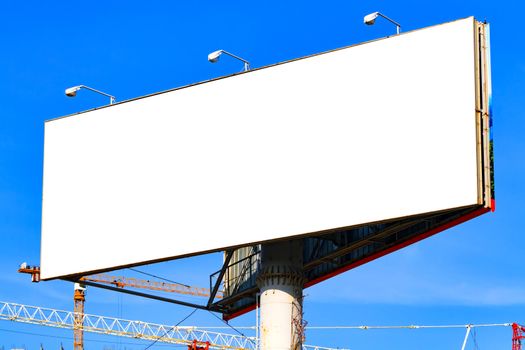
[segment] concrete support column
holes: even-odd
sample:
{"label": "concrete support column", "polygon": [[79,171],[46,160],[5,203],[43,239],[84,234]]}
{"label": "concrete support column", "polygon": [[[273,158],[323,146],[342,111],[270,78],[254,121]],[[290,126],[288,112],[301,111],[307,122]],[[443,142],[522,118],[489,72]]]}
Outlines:
{"label": "concrete support column", "polygon": [[304,277],[302,266],[303,243],[299,240],[289,242],[266,244],[261,246],[261,272],[256,280],[260,290],[260,350],[301,350],[304,331],[302,316],[302,296]]}

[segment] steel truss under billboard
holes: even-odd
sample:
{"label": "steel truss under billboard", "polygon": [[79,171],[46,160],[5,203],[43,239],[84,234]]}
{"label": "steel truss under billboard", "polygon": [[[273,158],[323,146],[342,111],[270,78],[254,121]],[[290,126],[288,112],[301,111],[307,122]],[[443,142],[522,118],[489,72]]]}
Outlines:
{"label": "steel truss under billboard", "polygon": [[[488,26],[470,18],[348,47],[189,86],[46,122],[41,265],[42,279],[67,278],[211,252],[241,248],[284,239],[303,239],[306,287],[491,210],[494,206],[490,128],[490,80]],[[225,271],[226,298],[210,305],[230,318],[253,307],[256,290],[257,253],[250,255],[244,248]],[[83,249],[75,249],[81,236]]]}

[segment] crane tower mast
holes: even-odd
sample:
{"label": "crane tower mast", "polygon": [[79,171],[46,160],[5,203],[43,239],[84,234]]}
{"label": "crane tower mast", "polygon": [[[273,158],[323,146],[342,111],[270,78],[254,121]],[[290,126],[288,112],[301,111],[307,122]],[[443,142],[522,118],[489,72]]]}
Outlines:
{"label": "crane tower mast", "polygon": [[525,340],[525,327],[522,326],[516,323],[513,323],[512,326],[513,331],[512,346],[512,350],[521,350],[522,348],[521,343],[524,338]]}
{"label": "crane tower mast", "polygon": [[[209,289],[205,288],[195,287],[178,283],[169,283],[139,279],[130,277],[114,276],[106,274],[99,274],[90,276],[84,276],[79,279],[79,283],[74,283],[74,301],[73,322],[72,327],[74,334],[74,350],[84,350],[84,328],[85,314],[84,310],[85,298],[85,287],[81,281],[91,282],[95,282],[112,285],[121,288],[127,287],[160,291],[194,296],[209,297],[211,293]],[[40,266],[31,266],[26,263],[22,263],[17,272],[30,274],[33,282],[40,282]],[[203,344],[191,343],[189,349],[198,350],[208,350],[210,344],[205,342]],[[222,292],[216,294],[216,298],[222,298]]]}
{"label": "crane tower mast", "polygon": [[85,287],[79,283],[75,283],[74,290],[74,320],[73,324],[74,336],[74,350],[83,350],[84,346],[83,336],[84,330],[84,313],[85,291]]}

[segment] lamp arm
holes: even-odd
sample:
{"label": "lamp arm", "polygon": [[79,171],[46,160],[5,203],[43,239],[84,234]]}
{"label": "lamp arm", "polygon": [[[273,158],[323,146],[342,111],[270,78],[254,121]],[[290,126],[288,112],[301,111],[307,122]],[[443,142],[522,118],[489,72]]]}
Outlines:
{"label": "lamp arm", "polygon": [[383,14],[378,12],[377,14],[397,26],[397,28],[398,34],[399,34],[401,26],[399,23],[388,17]]}
{"label": "lamp arm", "polygon": [[105,93],[101,91],[84,85],[81,85],[78,87],[83,88],[95,92],[108,97],[110,98],[110,104],[113,104],[116,100],[115,96]]}
{"label": "lamp arm", "polygon": [[245,66],[245,70],[249,70],[250,68],[250,63],[246,60],[240,57],[228,52],[224,50],[222,50],[223,53],[228,55],[241,61],[244,62]]}

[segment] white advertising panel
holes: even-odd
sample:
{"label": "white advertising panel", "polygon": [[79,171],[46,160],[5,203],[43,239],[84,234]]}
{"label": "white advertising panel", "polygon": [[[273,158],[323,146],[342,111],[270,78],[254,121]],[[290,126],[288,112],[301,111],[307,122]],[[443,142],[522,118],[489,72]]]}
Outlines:
{"label": "white advertising panel", "polygon": [[220,250],[233,247],[480,203],[476,138],[474,18],[453,22],[166,92],[46,122],[42,227],[41,278],[47,279]]}

